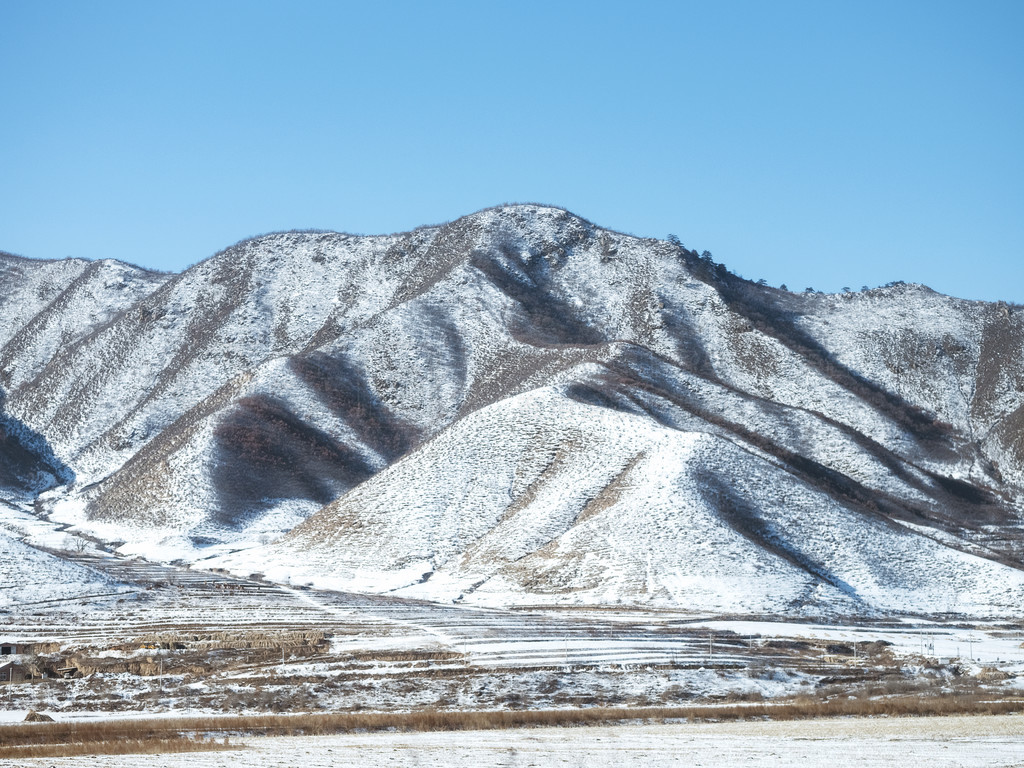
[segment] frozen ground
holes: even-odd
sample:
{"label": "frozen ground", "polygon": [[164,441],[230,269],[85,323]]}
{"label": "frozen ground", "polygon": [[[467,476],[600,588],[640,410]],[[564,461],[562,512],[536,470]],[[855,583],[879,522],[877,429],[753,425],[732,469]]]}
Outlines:
{"label": "frozen ground", "polygon": [[[1024,687],[1024,653],[1020,625],[957,627],[929,623],[845,626],[703,617],[676,611],[602,610],[494,610],[301,589],[136,561],[82,554],[76,560],[124,587],[122,593],[6,608],[2,618],[8,639],[60,645],[42,658],[53,668],[76,665],[82,673],[73,680],[48,679],[10,687],[0,699],[0,720],[19,721],[30,708],[64,718],[134,714],[279,711],[540,708],[603,706],[667,706],[696,702],[774,699],[795,695],[883,695],[914,692],[1014,694]],[[299,637],[314,637],[312,644],[292,642]]]}
{"label": "frozen ground", "polygon": [[[603,706],[672,706],[686,703],[775,699],[798,695],[976,694],[1013,695],[1024,689],[1024,624],[966,624],[897,620],[843,624],[778,621],[649,608],[618,607],[501,609],[284,586],[263,580],[114,556],[68,530],[10,506],[0,508],[0,545],[18,557],[0,562],[10,584],[29,588],[23,574],[32,572],[32,582],[65,583],[64,593],[46,587],[0,604],[1,640],[40,644],[37,654],[16,659],[37,679],[0,690],[0,721],[18,722],[29,708],[66,718],[163,714],[445,709],[555,708]],[[56,669],[76,667],[75,679],[56,679]]]}
{"label": "frozen ground", "polygon": [[880,640],[891,643],[895,652],[932,659],[958,659],[964,662],[982,665],[1012,666],[1024,674],[1024,627],[1019,625],[985,630],[967,625],[953,626],[921,620],[906,622],[904,628],[898,625],[885,627],[861,626],[835,626],[788,622],[764,621],[715,620],[694,622],[693,627],[703,627],[716,631],[729,631],[743,635],[788,636],[829,642],[868,643]]}
{"label": "frozen ground", "polygon": [[[807,766],[868,768],[916,763],[934,768],[963,768],[1024,765],[1024,716],[852,719],[781,722],[632,725],[443,733],[403,733],[246,739],[244,750],[194,754],[145,756],[145,764],[154,768],[230,768],[242,764],[253,767],[388,766],[396,768],[477,768],[481,766],[614,768],[678,766]],[[42,766],[130,768],[139,765],[139,756],[1,761],[3,768]]]}

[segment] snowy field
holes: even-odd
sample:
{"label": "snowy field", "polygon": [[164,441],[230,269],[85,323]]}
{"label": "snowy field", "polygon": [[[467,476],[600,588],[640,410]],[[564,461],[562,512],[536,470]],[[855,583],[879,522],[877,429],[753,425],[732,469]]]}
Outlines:
{"label": "snowy field", "polygon": [[133,768],[143,762],[151,768],[234,768],[239,765],[274,768],[345,766],[406,768],[479,768],[485,766],[583,768],[656,768],[685,765],[712,768],[730,766],[849,766],[860,768],[915,764],[938,768],[963,768],[1024,765],[1024,715],[959,717],[846,719],[804,721],[600,726],[444,733],[398,733],[245,739],[245,749],[182,755],[53,758],[0,761],[2,768],[62,767]]}
{"label": "snowy field", "polygon": [[[0,555],[0,576],[20,590],[0,606],[2,641],[37,644],[36,651],[14,658],[32,679],[0,689],[0,722],[19,722],[31,708],[60,719],[273,712],[547,709],[602,707],[657,707],[786,699],[793,696],[977,695],[1003,697],[1024,692],[1024,626],[1019,621],[988,624],[939,623],[922,619],[865,620],[859,623],[791,622],[627,606],[565,609],[548,606],[511,610],[291,587],[264,580],[115,556],[66,530],[12,506],[0,507]],[[77,669],[71,680],[54,673],[65,668]]]}
{"label": "snowy field", "polygon": [[[601,706],[672,706],[700,702],[778,699],[796,695],[839,695],[837,679],[848,693],[882,695],[907,693],[1013,695],[1024,689],[1024,638],[1020,624],[955,626],[922,621],[851,625],[754,621],[649,610],[499,610],[294,588],[88,552],[75,552],[53,561],[81,572],[81,595],[9,605],[2,609],[4,640],[59,645],[44,657],[50,667],[75,666],[81,671],[73,680],[48,679],[9,687],[0,703],[0,721],[17,722],[30,708],[65,718],[164,714],[345,711],[360,710],[550,708]],[[312,645],[290,645],[283,640],[304,633],[320,639]]]}

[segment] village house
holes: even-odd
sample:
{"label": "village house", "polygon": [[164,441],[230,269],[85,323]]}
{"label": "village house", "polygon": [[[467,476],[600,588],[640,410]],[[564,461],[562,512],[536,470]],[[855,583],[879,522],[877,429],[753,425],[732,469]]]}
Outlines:
{"label": "village house", "polygon": [[0,664],[0,684],[19,683],[25,682],[28,678],[29,674],[24,665],[17,661],[8,661]]}

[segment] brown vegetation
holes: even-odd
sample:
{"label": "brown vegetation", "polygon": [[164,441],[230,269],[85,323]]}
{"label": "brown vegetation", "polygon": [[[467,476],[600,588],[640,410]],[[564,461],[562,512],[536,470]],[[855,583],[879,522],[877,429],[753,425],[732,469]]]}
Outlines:
{"label": "brown vegetation", "polygon": [[[1024,698],[993,700],[991,696],[932,696],[909,695],[880,698],[840,698],[829,700],[804,697],[777,704],[752,702],[741,705],[666,707],[596,707],[583,709],[475,711],[428,710],[400,713],[351,713],[284,715],[212,716],[177,719],[150,719],[60,723],[32,723],[0,727],[0,757],[45,756],[24,751],[37,748],[81,750],[74,753],[51,751],[44,755],[181,751],[220,748],[205,739],[217,733],[260,735],[306,735],[387,730],[422,731],[479,730],[545,726],[565,726],[642,720],[658,722],[667,720],[718,721],[770,719],[786,720],[844,716],[932,716],[962,714],[1004,714],[1024,712]],[[117,747],[122,752],[100,752]]]}
{"label": "brown vegetation", "polygon": [[142,739],[120,738],[113,740],[105,740],[52,744],[42,744],[18,746],[0,746],[0,759],[67,757],[89,755],[116,755],[182,753],[235,749],[242,748],[241,744],[230,744],[227,739],[223,742],[216,742],[210,739],[202,739],[176,736],[165,738]]}
{"label": "brown vegetation", "polygon": [[187,649],[210,650],[264,649],[297,649],[306,647],[323,648],[327,645],[324,632],[319,630],[292,630],[272,631],[258,630],[236,631],[168,632],[141,636],[132,643],[123,644],[122,650],[129,651],[141,646],[145,648],[178,650]]}

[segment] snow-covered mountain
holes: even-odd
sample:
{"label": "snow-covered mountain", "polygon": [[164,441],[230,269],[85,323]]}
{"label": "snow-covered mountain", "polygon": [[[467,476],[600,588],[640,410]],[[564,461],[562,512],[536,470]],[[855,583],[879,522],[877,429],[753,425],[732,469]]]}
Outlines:
{"label": "snow-covered mountain", "polygon": [[3,402],[0,480],[10,496],[39,497],[40,508],[133,551],[345,588],[486,603],[638,602],[738,612],[882,612],[1019,614],[1024,606],[1024,312],[1008,305],[962,301],[910,284],[836,295],[795,294],[746,281],[678,244],[607,231],[558,208],[518,205],[486,210],[441,226],[381,237],[291,232],[245,240],[178,275],[157,274],[116,262],[43,262],[0,256],[0,385]]}

